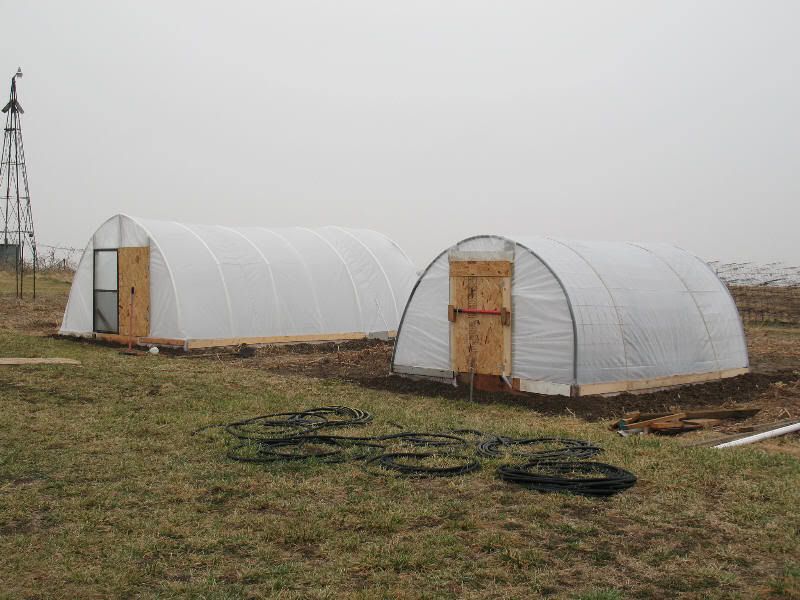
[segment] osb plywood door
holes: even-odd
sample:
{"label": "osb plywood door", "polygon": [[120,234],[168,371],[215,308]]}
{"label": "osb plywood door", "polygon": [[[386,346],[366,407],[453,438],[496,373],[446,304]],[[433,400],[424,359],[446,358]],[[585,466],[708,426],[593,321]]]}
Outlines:
{"label": "osb plywood door", "polygon": [[[456,372],[492,375],[511,375],[511,261],[474,261],[464,260],[450,262],[450,305],[448,309],[450,322],[450,341],[452,369]],[[475,313],[470,311],[485,311],[498,314]]]}
{"label": "osb plywood door", "polygon": [[[150,299],[149,264],[149,247],[127,247],[118,249],[118,264],[119,290],[118,294],[119,314],[118,326],[120,335],[143,337],[149,336]],[[131,304],[131,292],[133,288],[133,304]]]}

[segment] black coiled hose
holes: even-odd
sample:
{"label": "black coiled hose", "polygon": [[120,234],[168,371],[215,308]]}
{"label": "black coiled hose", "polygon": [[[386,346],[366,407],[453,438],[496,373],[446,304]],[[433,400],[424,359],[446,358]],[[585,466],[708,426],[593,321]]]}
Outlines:
{"label": "black coiled hose", "polygon": [[569,492],[574,494],[590,496],[610,496],[633,486],[638,480],[632,473],[612,465],[596,462],[579,462],[536,462],[519,465],[503,465],[497,469],[498,476],[504,480],[525,486],[530,489],[546,492]]}
{"label": "black coiled hose", "polygon": [[580,459],[591,458],[603,450],[587,441],[567,438],[544,437],[519,439],[496,436],[478,443],[477,450],[480,455],[490,458],[498,458],[508,455],[523,457],[530,461]]}
{"label": "black coiled hose", "polygon": [[[459,476],[478,470],[481,462],[466,454],[471,450],[481,457],[498,458],[509,455],[523,457],[526,462],[520,465],[503,465],[496,470],[501,479],[541,491],[556,491],[595,496],[607,496],[631,487],[637,478],[625,470],[607,464],[579,461],[596,455],[602,450],[588,441],[557,437],[517,438],[505,437],[470,429],[452,430],[446,433],[402,431],[398,433],[374,436],[355,436],[335,435],[329,430],[336,428],[365,426],[374,420],[372,414],[359,409],[343,406],[323,406],[296,412],[272,413],[229,423],[207,426],[193,433],[216,427],[222,428],[241,443],[228,449],[228,457],[236,461],[252,463],[268,463],[313,460],[329,463],[358,461],[386,472],[408,477]],[[396,451],[398,446],[411,446],[411,451]]]}
{"label": "black coiled hose", "polygon": [[[454,466],[438,467],[418,464],[430,459],[440,458],[442,455],[432,452],[400,452],[396,453],[386,453],[371,459],[369,463],[376,464],[384,469],[406,476],[415,477],[448,476],[454,476],[463,475],[480,469],[480,463],[475,459],[461,455],[447,455],[447,460],[460,460],[460,464]],[[417,464],[410,464],[406,461],[413,461]]]}

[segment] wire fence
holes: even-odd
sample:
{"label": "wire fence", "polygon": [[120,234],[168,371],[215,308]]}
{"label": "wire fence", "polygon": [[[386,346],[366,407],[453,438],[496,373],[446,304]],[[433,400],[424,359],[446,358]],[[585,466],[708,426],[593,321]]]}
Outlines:
{"label": "wire fence", "polygon": [[779,262],[760,264],[750,262],[734,263],[711,262],[710,264],[722,281],[726,283],[735,301],[744,322],[788,326],[800,326],[800,267],[789,266]]}
{"label": "wire fence", "polygon": [[82,255],[83,249],[69,247],[67,246],[57,246],[37,244],[37,270],[44,273],[51,272],[68,272],[75,271]]}
{"label": "wire fence", "polygon": [[[41,244],[37,244],[37,250],[36,271],[42,273],[69,273],[75,271],[82,255],[83,249],[61,246],[56,246]],[[0,246],[0,270],[9,271],[15,271],[18,259],[17,246]],[[23,267],[26,272],[30,272],[34,268],[32,257],[26,255],[23,260]]]}
{"label": "wire fence", "polygon": [[710,265],[721,279],[730,286],[787,287],[800,287],[800,267],[789,266],[779,262],[760,264],[750,262],[736,263],[723,263],[719,261],[711,261]]}

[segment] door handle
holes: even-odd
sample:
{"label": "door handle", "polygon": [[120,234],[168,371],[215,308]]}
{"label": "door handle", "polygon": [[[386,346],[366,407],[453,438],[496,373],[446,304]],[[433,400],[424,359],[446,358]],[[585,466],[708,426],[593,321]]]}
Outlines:
{"label": "door handle", "polygon": [[461,313],[466,314],[492,315],[501,317],[501,325],[510,325],[511,311],[504,307],[498,310],[484,309],[459,308],[452,305],[448,305],[448,319],[451,323],[456,321],[457,314]]}

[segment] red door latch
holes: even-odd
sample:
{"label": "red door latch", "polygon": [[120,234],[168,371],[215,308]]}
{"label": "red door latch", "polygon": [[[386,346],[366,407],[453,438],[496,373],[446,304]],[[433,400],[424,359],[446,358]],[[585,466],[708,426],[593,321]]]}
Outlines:
{"label": "red door latch", "polygon": [[500,316],[502,325],[510,325],[510,319],[511,311],[505,308],[502,308],[498,310],[465,308],[459,308],[452,305],[448,305],[448,320],[455,323],[457,314],[461,313],[464,314],[491,315]]}

